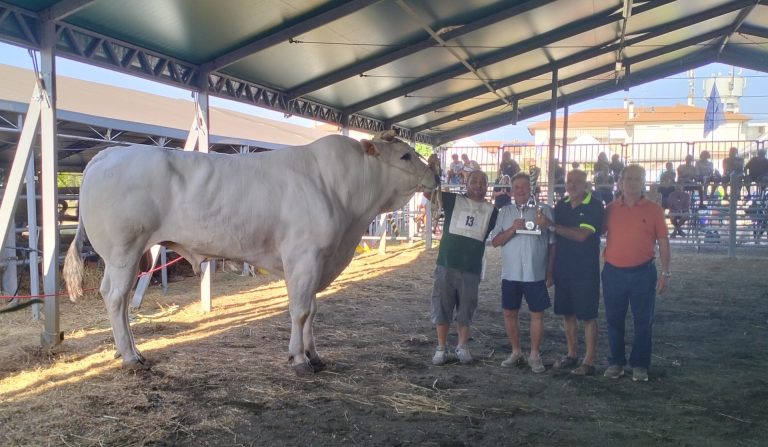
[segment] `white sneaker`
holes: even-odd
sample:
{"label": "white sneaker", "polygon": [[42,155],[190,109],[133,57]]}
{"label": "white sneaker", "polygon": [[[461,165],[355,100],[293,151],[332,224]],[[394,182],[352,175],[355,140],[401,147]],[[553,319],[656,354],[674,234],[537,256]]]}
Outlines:
{"label": "white sneaker", "polygon": [[468,348],[464,347],[457,347],[455,352],[457,357],[461,364],[468,364],[473,362],[474,360]]}
{"label": "white sneaker", "polygon": [[448,351],[446,347],[437,347],[432,359],[432,365],[442,365],[446,363],[448,358]]}
{"label": "white sneaker", "polygon": [[537,373],[541,373],[545,371],[546,369],[544,365],[543,364],[541,357],[540,356],[538,357],[529,357],[528,362],[528,363],[531,368],[532,372]]}
{"label": "white sneaker", "polygon": [[515,367],[521,365],[524,361],[524,354],[521,352],[514,353],[514,351],[507,359],[501,362],[501,367]]}

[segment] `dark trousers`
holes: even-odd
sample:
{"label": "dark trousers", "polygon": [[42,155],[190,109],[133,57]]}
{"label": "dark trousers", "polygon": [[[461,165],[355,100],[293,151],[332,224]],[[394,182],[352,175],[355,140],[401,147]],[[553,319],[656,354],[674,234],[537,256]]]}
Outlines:
{"label": "dark trousers", "polygon": [[653,317],[655,305],[657,274],[655,263],[651,261],[635,268],[618,268],[606,262],[602,274],[602,282],[610,350],[609,363],[613,365],[625,366],[626,362],[625,343],[625,322],[628,309],[631,305],[634,330],[634,336],[629,363],[631,367],[649,368],[651,362]]}

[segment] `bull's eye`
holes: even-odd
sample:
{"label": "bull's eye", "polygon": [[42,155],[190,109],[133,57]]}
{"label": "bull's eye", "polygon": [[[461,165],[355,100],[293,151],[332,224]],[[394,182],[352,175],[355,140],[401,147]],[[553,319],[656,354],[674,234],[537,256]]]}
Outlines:
{"label": "bull's eye", "polygon": [[410,153],[405,153],[401,158],[401,160],[410,161],[411,159],[412,158]]}

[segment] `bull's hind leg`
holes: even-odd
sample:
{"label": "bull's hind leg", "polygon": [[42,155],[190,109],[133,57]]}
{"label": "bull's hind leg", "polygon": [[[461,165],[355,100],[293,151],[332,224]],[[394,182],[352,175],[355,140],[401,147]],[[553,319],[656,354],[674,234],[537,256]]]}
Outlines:
{"label": "bull's hind leg", "polygon": [[129,267],[115,267],[107,262],[100,290],[101,294],[104,299],[110,320],[118,356],[122,357],[124,367],[133,368],[141,368],[145,363],[145,359],[136,347],[129,323],[128,314],[129,294],[137,273],[136,264]]}

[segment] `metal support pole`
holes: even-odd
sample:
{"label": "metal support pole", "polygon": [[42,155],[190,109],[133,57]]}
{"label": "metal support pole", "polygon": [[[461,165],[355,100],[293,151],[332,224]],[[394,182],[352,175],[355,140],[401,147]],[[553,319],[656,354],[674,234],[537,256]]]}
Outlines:
{"label": "metal support pole", "polygon": [[161,278],[163,293],[163,295],[167,295],[168,289],[168,270],[166,266],[167,262],[167,249],[163,246],[161,246],[160,253],[160,262],[163,267],[161,270]]}
{"label": "metal support pole", "polygon": [[[26,177],[26,182],[28,230],[29,267],[30,279],[30,294],[36,296],[40,294],[39,257],[38,252],[38,237],[39,229],[37,223],[36,200],[36,188],[34,170],[35,172],[35,160],[32,155],[27,166]],[[34,304],[32,307],[32,317],[33,321],[40,321],[41,304]]]}
{"label": "metal support pole", "polygon": [[[198,132],[198,151],[204,153],[208,153],[209,149],[209,100],[207,84],[207,74],[200,74],[205,78],[200,83],[201,90],[198,95],[197,108],[197,114],[199,119]],[[201,264],[202,273],[201,278],[201,307],[203,312],[210,312],[212,307],[211,287],[212,275],[215,271],[216,265],[214,260],[209,260]]]}
{"label": "metal support pole", "polygon": [[567,174],[568,157],[567,151],[568,147],[567,141],[568,139],[569,113],[569,107],[566,101],[563,106],[564,110],[563,120],[562,141],[562,148],[561,161],[563,169],[564,168]]}
{"label": "metal support pole", "polygon": [[737,203],[740,195],[742,184],[742,176],[735,173],[730,175],[731,190],[729,202],[729,232],[728,255],[729,259],[735,259],[737,217]]}
{"label": "metal support pole", "polygon": [[548,157],[548,183],[547,200],[549,204],[554,203],[554,191],[555,183],[554,176],[555,172],[554,155],[556,143],[556,134],[557,128],[556,119],[558,88],[558,71],[556,68],[552,73],[551,105],[550,116],[550,133]]}
{"label": "metal support pole", "polygon": [[380,225],[378,231],[379,241],[378,250],[378,254],[382,255],[386,254],[386,232],[388,224],[386,214],[380,214],[379,219]]}
{"label": "metal support pole", "polygon": [[[135,289],[133,299],[131,303],[131,308],[138,309],[141,305],[145,293],[151,281],[152,275],[153,274],[149,273],[140,277]],[[163,248],[161,245],[153,245],[150,249],[151,260],[148,272],[154,269]]]}
{"label": "metal support pole", "polygon": [[[17,295],[18,289],[18,280],[17,253],[15,241],[15,223],[9,226],[5,239],[6,243],[2,248],[2,256],[5,267],[2,273],[2,290],[8,295]],[[11,299],[11,304],[17,304],[18,298]],[[16,220],[12,218],[11,224]]]}
{"label": "metal support pole", "polygon": [[57,296],[59,269],[58,261],[59,245],[58,216],[58,187],[57,183],[58,161],[56,138],[57,134],[56,112],[55,53],[56,34],[54,22],[48,21],[41,24],[41,76],[46,100],[41,102],[41,140],[42,164],[41,183],[43,230],[43,267],[45,330],[41,337],[43,346],[49,348],[58,345],[63,339],[63,334],[60,330],[59,317],[59,300]]}
{"label": "metal support pole", "polygon": [[[431,200],[427,203],[426,212],[426,216],[425,233],[425,245],[427,249],[431,249],[433,241],[432,242],[433,223],[432,204]],[[437,194],[438,192],[434,190],[433,194]]]}
{"label": "metal support pole", "polygon": [[[252,269],[250,264],[246,262],[243,262],[241,276],[251,276]],[[239,149],[239,154],[250,154],[250,146],[246,145],[241,145]],[[247,193],[244,189],[243,193],[243,197],[247,196],[246,195]]]}

